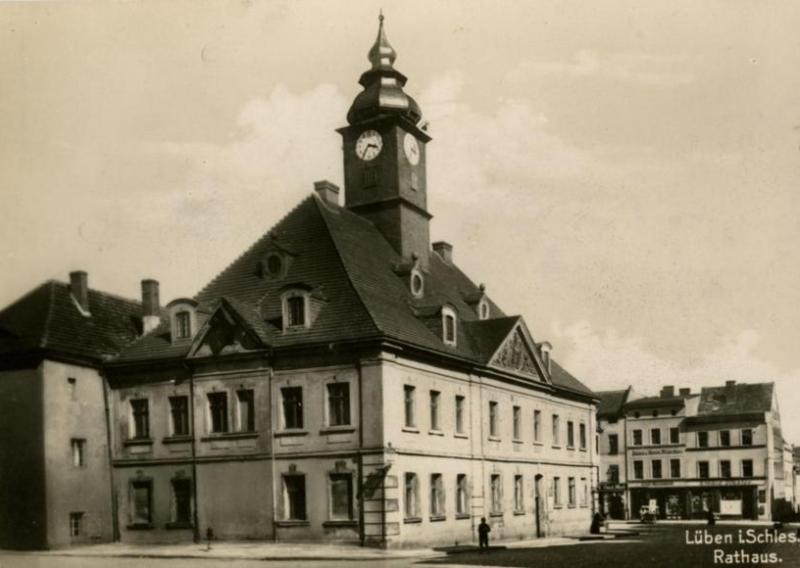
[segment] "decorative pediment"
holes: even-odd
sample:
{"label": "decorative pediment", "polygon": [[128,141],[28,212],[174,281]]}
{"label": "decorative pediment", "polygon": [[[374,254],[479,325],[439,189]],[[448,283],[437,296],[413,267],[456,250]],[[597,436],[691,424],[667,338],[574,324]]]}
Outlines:
{"label": "decorative pediment", "polygon": [[514,326],[495,352],[488,365],[504,370],[522,374],[536,379],[543,382],[549,382],[541,360],[536,353],[536,347],[521,319],[518,324]]}
{"label": "decorative pediment", "polygon": [[223,301],[217,308],[208,320],[194,342],[188,356],[194,358],[216,356],[252,351],[263,348],[264,344],[255,332],[247,323],[230,305]]}

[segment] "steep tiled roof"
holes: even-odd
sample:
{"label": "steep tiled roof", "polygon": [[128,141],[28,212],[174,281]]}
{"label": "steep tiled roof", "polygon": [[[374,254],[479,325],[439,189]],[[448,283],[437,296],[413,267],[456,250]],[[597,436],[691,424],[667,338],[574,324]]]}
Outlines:
{"label": "steep tiled roof", "polygon": [[141,308],[139,303],[95,290],[89,290],[90,316],[83,315],[71,295],[69,285],[55,281],[47,281],[0,312],[0,356],[7,358],[41,352],[98,362],[118,353],[122,347],[135,339],[141,330]]}
{"label": "steep tiled roof", "polygon": [[627,403],[624,407],[626,410],[631,409],[646,409],[655,408],[676,407],[683,406],[688,395],[681,395],[677,396],[668,396],[670,397],[657,396],[641,398]]}
{"label": "steep tiled roof", "polygon": [[[223,296],[258,330],[259,336],[274,348],[290,346],[380,338],[394,340],[422,349],[484,365],[520,318],[507,316],[489,298],[490,320],[479,321],[475,300],[483,291],[453,264],[432,253],[424,278],[424,298],[415,299],[408,288],[405,276],[396,270],[404,261],[371,222],[345,208],[331,205],[312,195],[302,202],[198,293],[195,299],[209,312]],[[282,330],[281,293],[293,286],[309,290],[320,305],[313,326],[285,334]],[[116,361],[121,362],[183,355],[189,347],[171,345],[168,329],[164,326],[127,348]],[[458,313],[457,346],[448,346],[441,340],[441,308],[447,304]],[[553,364],[553,385],[584,395],[592,396],[591,391],[558,365]],[[287,255],[287,272],[280,278],[265,276],[258,266],[275,250]]]}
{"label": "steep tiled roof", "polygon": [[712,415],[725,416],[750,413],[763,413],[772,410],[774,389],[774,383],[741,383],[716,387],[702,387],[698,409],[698,416],[708,416]]}
{"label": "steep tiled roof", "polygon": [[597,411],[598,417],[615,417],[620,415],[623,407],[628,397],[629,389],[622,390],[598,391],[596,393],[600,400]]}

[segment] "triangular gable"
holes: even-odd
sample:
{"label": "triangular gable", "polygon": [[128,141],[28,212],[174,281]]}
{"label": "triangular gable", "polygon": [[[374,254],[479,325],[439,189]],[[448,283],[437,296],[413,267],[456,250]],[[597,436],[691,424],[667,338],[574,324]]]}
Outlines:
{"label": "triangular gable", "polygon": [[241,315],[223,298],[219,305],[208,319],[194,340],[188,354],[188,358],[194,358],[223,355],[257,350],[266,347],[257,334]]}
{"label": "triangular gable", "polygon": [[539,356],[533,340],[521,317],[496,350],[490,359],[489,366],[534,378],[542,382],[549,383],[551,382],[545,371],[545,366]]}

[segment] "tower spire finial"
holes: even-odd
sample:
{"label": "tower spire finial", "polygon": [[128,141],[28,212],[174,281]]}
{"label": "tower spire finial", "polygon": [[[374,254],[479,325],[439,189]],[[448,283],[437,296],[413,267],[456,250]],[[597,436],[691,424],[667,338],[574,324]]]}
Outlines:
{"label": "tower spire finial", "polygon": [[380,8],[379,11],[379,24],[381,28],[383,26],[384,16],[382,10],[382,8]]}
{"label": "tower spire finial", "polygon": [[384,16],[381,8],[379,14],[379,28],[376,40],[368,54],[368,58],[371,64],[373,70],[382,69],[391,69],[396,57],[396,53],[389,43],[384,30]]}

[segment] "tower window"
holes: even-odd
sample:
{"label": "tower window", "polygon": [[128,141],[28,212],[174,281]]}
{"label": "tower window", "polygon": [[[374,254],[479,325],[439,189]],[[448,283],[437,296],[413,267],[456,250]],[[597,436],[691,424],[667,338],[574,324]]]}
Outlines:
{"label": "tower window", "polygon": [[410,186],[412,190],[417,190],[419,189],[419,185],[418,176],[417,172],[411,172]]}
{"label": "tower window", "polygon": [[480,301],[479,306],[479,319],[484,320],[489,318],[489,306],[487,301],[485,298]]}
{"label": "tower window", "polygon": [[369,187],[376,186],[378,182],[378,176],[376,167],[365,167],[362,172],[362,181],[363,187]]}

